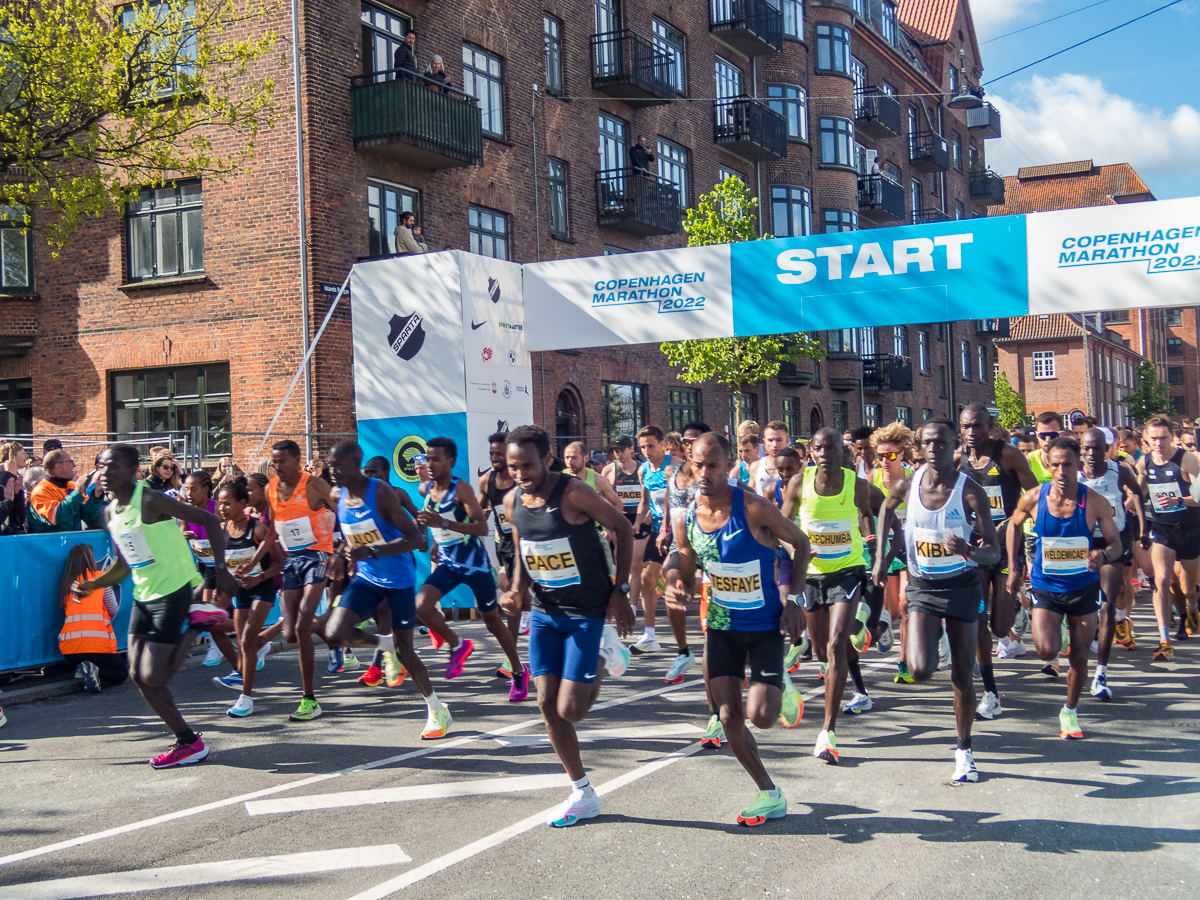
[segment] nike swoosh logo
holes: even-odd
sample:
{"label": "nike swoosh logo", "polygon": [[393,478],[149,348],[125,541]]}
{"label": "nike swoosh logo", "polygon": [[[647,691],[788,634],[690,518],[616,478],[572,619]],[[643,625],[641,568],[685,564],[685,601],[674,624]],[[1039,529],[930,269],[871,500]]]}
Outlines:
{"label": "nike swoosh logo", "polygon": [[732,539],[743,532],[745,528],[741,528],[731,533],[727,537],[727,539]]}
{"label": "nike swoosh logo", "polygon": [[477,470],[477,476],[481,477],[488,472],[492,471],[492,467],[488,466]]}
{"label": "nike swoosh logo", "polygon": [[488,323],[486,319],[483,323],[476,324],[472,319],[471,326],[471,330],[477,330],[484,325]]}
{"label": "nike swoosh logo", "polygon": [[767,672],[761,672],[762,677],[773,677],[778,675],[781,673]]}
{"label": "nike swoosh logo", "polygon": [[593,674],[586,675],[585,678],[588,679],[592,679],[595,677],[595,673],[591,673]]}

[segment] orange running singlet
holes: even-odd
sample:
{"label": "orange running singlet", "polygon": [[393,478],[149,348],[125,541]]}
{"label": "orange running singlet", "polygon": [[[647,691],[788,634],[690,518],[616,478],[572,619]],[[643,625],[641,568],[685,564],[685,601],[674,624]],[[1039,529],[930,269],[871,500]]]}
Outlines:
{"label": "orange running singlet", "polygon": [[278,475],[270,480],[267,490],[267,495],[278,536],[286,551],[295,552],[312,549],[332,554],[332,533],[327,516],[322,515],[324,508],[315,511],[310,508],[307,499],[308,473],[301,472],[299,481],[295,486],[291,495],[286,501],[280,500]]}

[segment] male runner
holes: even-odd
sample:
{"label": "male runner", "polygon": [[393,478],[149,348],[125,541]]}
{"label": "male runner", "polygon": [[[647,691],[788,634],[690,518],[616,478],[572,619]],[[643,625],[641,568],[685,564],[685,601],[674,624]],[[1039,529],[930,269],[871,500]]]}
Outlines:
{"label": "male runner", "polygon": [[[1044,660],[1056,659],[1062,649],[1061,629],[1065,617],[1070,638],[1066,704],[1058,715],[1062,739],[1082,738],[1076,708],[1086,679],[1091,641],[1096,632],[1100,585],[1097,572],[1102,566],[1116,561],[1121,551],[1120,535],[1114,523],[1112,506],[1101,494],[1078,483],[1079,445],[1072,437],[1061,436],[1050,443],[1048,455],[1052,480],[1024,494],[1013,515],[1007,544],[1010,561],[1009,588],[1014,588],[1018,577],[1013,566],[1021,541],[1015,529],[1028,518],[1035,519],[1035,551],[1030,570],[1033,599],[1033,628],[1036,652]],[[1092,536],[1098,526],[1104,542],[1104,549],[1093,549]]]}
{"label": "male runner", "polygon": [[[1050,443],[1064,432],[1064,421],[1058,413],[1051,411],[1046,411],[1037,416],[1034,433],[1037,443],[1037,448],[1027,453],[1031,471],[1039,484],[1048,483],[1052,477],[1047,454]],[[1029,569],[1035,550],[1034,519],[1026,519],[1023,532],[1026,558],[1025,567]],[[1045,674],[1055,677],[1059,675],[1059,661],[1055,659],[1045,663],[1041,670]],[[1062,636],[1064,648],[1068,636],[1064,627]],[[1025,609],[1030,609],[1029,598],[1025,596]]]}
{"label": "male runner", "polygon": [[[600,813],[600,799],[591,786],[582,764],[575,724],[582,721],[598,696],[603,664],[614,678],[624,673],[630,655],[617,638],[631,632],[635,620],[627,597],[634,531],[626,518],[577,477],[551,473],[544,462],[549,452],[549,435],[536,426],[521,426],[508,433],[507,462],[518,488],[505,497],[505,508],[520,555],[511,590],[502,599],[507,610],[522,608],[532,592],[533,609],[530,636],[530,659],[540,707],[552,745],[573,784],[570,796],[546,821],[552,827],[565,827]],[[596,522],[616,535],[615,587]],[[607,615],[615,619],[616,627],[604,626]]]}
{"label": "male runner", "polygon": [[630,577],[631,588],[630,595],[631,603],[636,609],[640,595],[642,561],[649,529],[648,523],[639,522],[638,511],[643,493],[639,475],[640,465],[633,458],[634,441],[628,436],[622,436],[613,443],[610,450],[614,458],[601,472],[622,500],[624,513],[634,529],[633,561]]}
{"label": "male runner", "polygon": [[116,558],[115,564],[97,578],[75,582],[70,591],[78,598],[117,584],[132,575],[135,602],[130,622],[128,654],[131,677],[148,704],[175,735],[176,741],[167,752],[152,758],[149,765],[157,769],[200,763],[209,753],[200,734],[194,732],[179,713],[168,684],[183,663],[197,634],[229,620],[225,612],[209,604],[193,603],[193,589],[203,584],[190,548],[176,520],[204,526],[209,536],[217,587],[232,596],[239,586],[225,564],[226,536],[216,516],[202,509],[181,503],[135,480],[139,465],[138,449],[119,442],[102,451],[98,461],[98,485],[115,499],[104,511]]}
{"label": "male runner", "polygon": [[[511,532],[511,524],[507,519],[504,509],[503,499],[515,484],[508,472],[505,454],[507,432],[496,432],[489,436],[489,460],[492,466],[480,479],[478,491],[480,505],[484,512],[492,515],[495,532],[495,550],[498,567],[498,587],[502,592],[509,590],[514,570],[515,552]],[[519,635],[528,631],[529,611],[523,610],[517,615],[508,617],[507,625],[516,642]],[[497,670],[497,676],[511,677],[510,664],[507,658]]]}
{"label": "male runner", "polygon": [[[847,678],[849,654],[853,652],[849,640],[853,619],[865,622],[870,611],[860,602],[867,564],[859,517],[870,523],[883,505],[884,496],[879,489],[857,477],[852,469],[845,467],[845,442],[833,428],[823,428],[814,435],[809,450],[815,465],[794,476],[784,492],[782,515],[797,520],[811,547],[805,601],[809,633],[820,660],[825,664],[825,718],[814,748],[814,756],[836,766],[839,760],[835,728]],[[802,572],[793,564],[793,580]]]}
{"label": "male runner", "polygon": [[[906,591],[909,621],[906,652],[910,675],[916,683],[927,681],[938,667],[938,647],[943,626],[948,637],[957,737],[953,783],[978,782],[970,738],[976,706],[972,669],[977,646],[978,617],[985,611],[981,582],[974,570],[978,565],[994,566],[1001,554],[986,492],[955,466],[955,427],[946,419],[926,421],[918,433],[924,465],[890,491],[877,526],[878,543],[881,548],[896,519],[896,508],[904,502],[907,512],[903,529],[909,575]],[[886,578],[888,554],[880,553],[874,562],[873,577],[878,585]],[[974,529],[978,533],[979,545],[968,543]]]}
{"label": "male runner", "polygon": [[450,651],[445,677],[450,680],[461,675],[465,661],[474,650],[472,639],[461,639],[448,625],[438,603],[442,597],[459,585],[466,585],[473,593],[487,630],[495,637],[509,661],[513,684],[510,690],[510,699],[518,693],[523,700],[528,694],[528,669],[520,662],[515,638],[501,618],[490,562],[482,538],[487,536],[486,516],[469,484],[451,474],[457,455],[456,443],[447,437],[436,437],[427,442],[427,465],[431,480],[420,485],[426,501],[417,518],[418,524],[429,528],[438,547],[438,564],[425,581],[416,599],[418,617],[429,629],[435,645],[448,644]]}
{"label": "male runner", "polygon": [[624,505],[622,500],[615,490],[611,482],[602,474],[598,474],[588,464],[588,457],[582,442],[575,441],[569,444],[564,452],[564,461],[567,466],[568,473],[584,481],[616,509],[623,512]]}
{"label": "male runner", "polygon": [[[1013,445],[991,437],[992,421],[989,411],[982,404],[972,403],[962,410],[959,419],[962,446],[958,460],[958,469],[982,487],[989,500],[990,517],[1003,541],[1004,528],[1023,492],[1037,485],[1026,458]],[[1003,712],[995,679],[992,654],[992,634],[999,638],[1006,658],[1024,650],[1007,638],[1013,628],[1019,601],[1005,590],[1005,562],[1003,558],[994,566],[979,565],[976,570],[983,592],[986,616],[990,611],[990,619],[977,629],[977,658],[985,691],[975,712],[979,717],[990,720]]]}
{"label": "male runner", "polygon": [[[783,634],[797,641],[804,627],[804,615],[798,605],[781,596],[774,582],[775,550],[781,541],[794,546],[799,588],[803,586],[809,550],[807,537],[768,500],[729,484],[730,447],[725,437],[711,432],[701,435],[690,448],[690,465],[700,491],[674,526],[681,577],[667,588],[667,604],[684,609],[695,591],[695,571],[698,563],[709,573],[711,584],[705,658],[705,682],[710,704],[716,708],[734,754],[758,787],[756,799],[736,817],[739,825],[755,826],[787,814],[787,800],[765,770],[746,720],[765,731],[779,718],[787,728],[797,725],[802,714],[802,699],[784,669]],[[742,697],[747,663],[751,673],[744,707]]]}
{"label": "male runner", "polygon": [[750,466],[759,460],[759,446],[760,440],[757,433],[747,432],[739,434],[737,439],[738,453],[738,459],[731,461],[730,477],[734,477],[741,484],[746,485],[750,484]]}
{"label": "male runner", "polygon": [[777,477],[776,460],[777,453],[789,444],[789,437],[786,424],[779,420],[773,420],[764,427],[762,435],[762,444],[765,455],[750,466],[750,482],[755,492],[761,496],[768,497],[772,490]]}
{"label": "male runner", "polygon": [[858,460],[856,470],[858,477],[870,481],[876,467],[875,451],[871,439],[875,429],[869,426],[863,426],[852,430],[851,435],[853,444]]}
{"label": "male runner", "polygon": [[665,435],[661,428],[648,424],[637,432],[639,446],[645,458],[639,469],[639,479],[642,486],[642,494],[637,513],[638,521],[642,520],[648,511],[651,518],[651,533],[644,549],[640,595],[644,619],[644,633],[628,648],[635,654],[658,652],[662,648],[655,635],[656,612],[658,600],[657,583],[665,556],[658,546],[657,537],[663,526],[667,489],[667,480],[682,463],[665,452],[663,441]]}
{"label": "male runner", "polygon": [[1143,491],[1149,493],[1151,507],[1150,554],[1155,580],[1153,599],[1161,644],[1152,656],[1155,661],[1173,660],[1173,648],[1169,631],[1172,576],[1178,571],[1180,583],[1187,605],[1177,640],[1200,631],[1200,616],[1196,611],[1196,593],[1200,572],[1200,505],[1190,494],[1191,485],[1200,478],[1200,457],[1175,445],[1172,426],[1168,418],[1156,416],[1146,422],[1143,435],[1149,449],[1138,461],[1139,482]]}

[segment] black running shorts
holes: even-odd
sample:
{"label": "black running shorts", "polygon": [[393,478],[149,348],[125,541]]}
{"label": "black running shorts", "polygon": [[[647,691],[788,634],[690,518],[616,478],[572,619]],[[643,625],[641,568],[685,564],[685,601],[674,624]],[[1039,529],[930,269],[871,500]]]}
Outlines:
{"label": "black running shorts", "polygon": [[1033,588],[1032,610],[1043,610],[1060,615],[1071,617],[1084,617],[1097,612],[1100,607],[1100,587],[1098,581],[1081,590],[1069,592],[1053,592]]}
{"label": "black running shorts", "polygon": [[782,689],[783,683],[784,649],[784,635],[777,629],[765,631],[721,630],[710,626],[706,632],[706,661],[708,678],[731,677],[742,681],[746,676],[747,663],[750,668],[749,680]]}
{"label": "black running shorts", "polygon": [[809,574],[806,581],[804,607],[807,612],[819,608],[827,608],[839,603],[856,602],[862,598],[862,587],[865,580],[865,566],[854,566],[841,570],[819,575]]}
{"label": "black running shorts", "polygon": [[188,622],[189,608],[193,598],[193,587],[188,584],[165,596],[146,602],[134,601],[129,628],[130,637],[143,637],[147,642],[177,645],[181,642]]}
{"label": "black running shorts", "polygon": [[982,588],[976,571],[970,569],[965,572],[942,579],[933,580],[910,577],[905,591],[910,612],[916,610],[940,618],[948,617],[967,622],[976,622],[985,610]]}

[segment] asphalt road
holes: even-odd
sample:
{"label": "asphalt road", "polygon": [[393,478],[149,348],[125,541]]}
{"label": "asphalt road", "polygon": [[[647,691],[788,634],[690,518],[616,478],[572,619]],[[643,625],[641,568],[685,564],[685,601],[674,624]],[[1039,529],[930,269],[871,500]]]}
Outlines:
{"label": "asphalt road", "polygon": [[540,823],[567,792],[561,768],[544,738],[535,702],[509,705],[505,681],[490,677],[500,651],[478,623],[461,627],[478,645],[463,677],[448,684],[439,677],[445,654],[421,650],[457,720],[449,738],[433,743],[417,739],[426,712],[413,685],[367,689],[354,683],[361,670],[326,676],[320,647],[318,695],[326,714],[310,724],[286,721],[299,699],[294,653],[272,656],[261,674],[254,716],[232,721],[223,712],[236,695],[211,683],[215,669],[185,669],[173,684],[184,713],[213,749],[209,759],[197,767],[155,772],[145,762],[171,739],[130,687],[12,707],[0,743],[0,900],[83,896],[359,900],[389,896],[543,898],[913,897],[1194,898],[1200,890],[1200,676],[1200,640],[1178,645],[1174,663],[1151,665],[1151,621],[1140,614],[1138,651],[1114,650],[1111,705],[1086,697],[1079,708],[1084,741],[1062,741],[1056,724],[1066,685],[1042,675],[1033,654],[997,665],[1005,713],[975,727],[979,784],[951,787],[954,731],[947,675],[922,686],[893,686],[894,662],[871,651],[867,673],[875,710],[839,721],[840,767],[811,758],[822,705],[815,663],[803,666],[798,681],[809,705],[801,726],[758,734],[765,763],[791,802],[789,817],[749,831],[732,823],[755,789],[728,749],[698,752],[698,737],[707,717],[698,671],[676,688],[662,684],[669,653],[639,658],[624,678],[607,682],[582,732],[600,732],[582,747],[591,778],[604,795],[602,817],[560,832]]}

